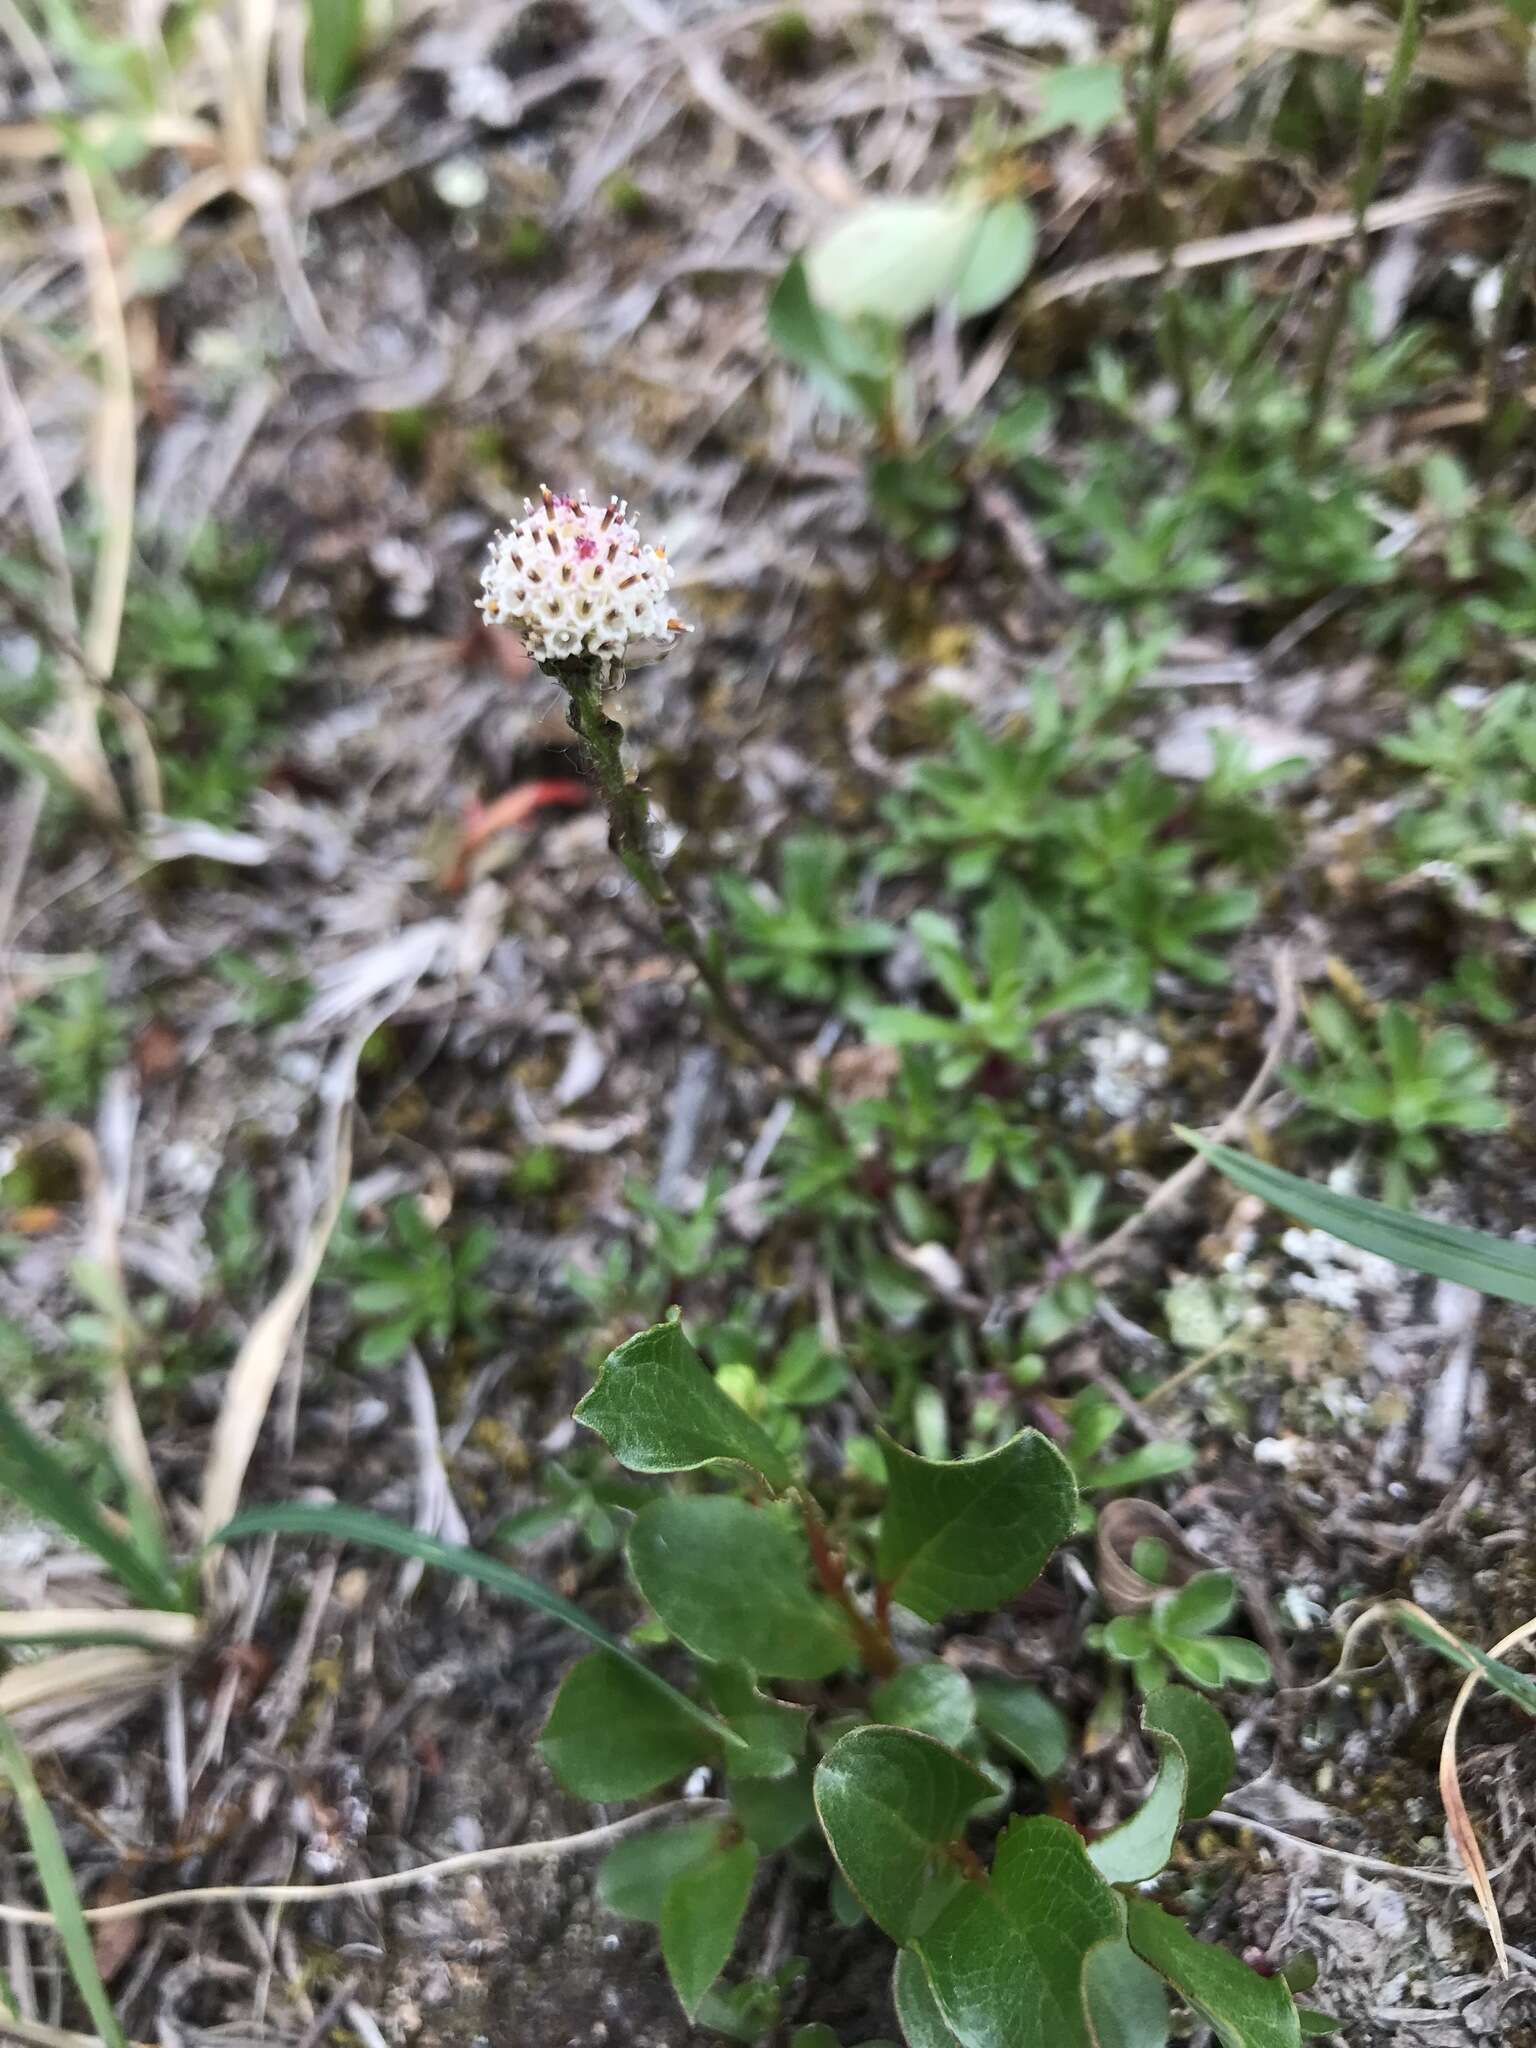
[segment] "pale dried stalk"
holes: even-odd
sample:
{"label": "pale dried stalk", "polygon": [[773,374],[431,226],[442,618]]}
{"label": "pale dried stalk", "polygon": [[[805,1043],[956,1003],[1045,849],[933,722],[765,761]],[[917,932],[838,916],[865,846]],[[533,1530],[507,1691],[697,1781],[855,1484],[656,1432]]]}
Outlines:
{"label": "pale dried stalk", "polygon": [[57,1607],[17,1610],[0,1614],[0,1644],[44,1638],[89,1640],[105,1635],[134,1637],[140,1647],[166,1652],[189,1650],[200,1638],[199,1622],[192,1614],[160,1610],[97,1606],[80,1608]]}
{"label": "pale dried stalk", "polygon": [[[86,1909],[83,1917],[91,1925],[106,1925],[170,1909],[224,1903],[313,1904],[344,1897],[373,1897],[509,1864],[549,1861],[609,1844],[663,1821],[713,1818],[727,1813],[724,1801],[678,1799],[566,1837],[504,1845],[460,1853],[410,1869],[332,1883],[228,1885],[178,1890]],[[58,1923],[43,1909],[4,1904],[0,1906],[0,1924],[52,1928]]]}
{"label": "pale dried stalk", "polygon": [[170,1662],[164,1653],[127,1646],[63,1651],[34,1663],[18,1666],[0,1677],[0,1714],[10,1719],[41,1707],[57,1708],[71,1703],[83,1705],[107,1695],[118,1695],[149,1688],[166,1674]]}
{"label": "pale dried stalk", "polygon": [[[233,1364],[204,1474],[199,1520],[200,1537],[206,1545],[231,1520],[237,1509],[245,1475],[287,1355],[289,1344],[312,1289],[344,1201],[350,1175],[351,1145],[351,1091],[338,1113],[329,1184],[324,1201],[309,1228],[297,1260],[280,1290],[255,1321]],[[210,1556],[205,1571],[211,1573],[215,1561]]]}

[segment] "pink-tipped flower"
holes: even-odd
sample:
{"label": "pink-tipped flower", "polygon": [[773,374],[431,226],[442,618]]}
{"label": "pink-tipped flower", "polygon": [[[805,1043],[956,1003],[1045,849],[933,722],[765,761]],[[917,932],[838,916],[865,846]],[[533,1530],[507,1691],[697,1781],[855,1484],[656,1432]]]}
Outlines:
{"label": "pink-tipped flower", "polygon": [[479,606],[487,623],[516,630],[535,664],[544,667],[572,660],[598,660],[611,670],[640,665],[669,653],[679,633],[692,630],[674,615],[669,593],[674,572],[663,548],[643,545],[625,503],[611,498],[605,508],[592,507],[584,490],[573,497],[542,490],[539,506],[524,500],[525,517],[492,541]]}

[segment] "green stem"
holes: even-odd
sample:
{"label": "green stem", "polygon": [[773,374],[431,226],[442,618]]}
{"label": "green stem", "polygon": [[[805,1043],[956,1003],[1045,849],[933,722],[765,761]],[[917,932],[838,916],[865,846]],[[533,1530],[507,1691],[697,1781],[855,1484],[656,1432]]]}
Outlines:
{"label": "green stem", "polygon": [[1161,121],[1171,67],[1171,33],[1176,0],[1153,0],[1148,49],[1136,96],[1135,129],[1138,160],[1150,208],[1153,233],[1163,259],[1159,296],[1161,318],[1160,333],[1176,390],[1181,418],[1192,428],[1196,425],[1195,392],[1184,312],[1175,280],[1174,262],[1178,241],[1176,219],[1164,196]]}
{"label": "green stem", "polygon": [[1336,353],[1346,325],[1350,299],[1357,281],[1365,274],[1368,254],[1368,214],[1381,180],[1387,146],[1401,112],[1419,42],[1419,0],[1402,0],[1399,28],[1390,69],[1379,94],[1366,96],[1362,116],[1363,139],[1360,165],[1352,182],[1354,233],[1351,250],[1336,281],[1315,351],[1308,381],[1308,407],[1301,437],[1302,454],[1310,456],[1323,423]]}
{"label": "green stem", "polygon": [[821,1095],[801,1081],[788,1054],[754,1024],[733,993],[714,946],[682,901],[655,852],[648,797],[642,786],[628,777],[622,761],[622,729],[602,708],[605,674],[599,665],[583,661],[560,663],[554,676],[567,693],[568,719],[608,811],[610,846],[656,910],[665,942],[694,968],[720,1022],[782,1077],[796,1105],[822,1125],[837,1128],[833,1113]]}

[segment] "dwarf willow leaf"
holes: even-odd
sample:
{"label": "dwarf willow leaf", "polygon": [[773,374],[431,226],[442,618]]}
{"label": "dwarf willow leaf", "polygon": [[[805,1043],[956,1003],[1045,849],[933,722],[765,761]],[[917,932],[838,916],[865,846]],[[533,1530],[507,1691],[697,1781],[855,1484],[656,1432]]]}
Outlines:
{"label": "dwarf willow leaf", "polygon": [[756,1688],[750,1670],[738,1663],[707,1667],[703,1674],[704,1690],[746,1747],[729,1760],[733,1778],[781,1778],[789,1774],[804,1750],[811,1708],[779,1701]]}
{"label": "dwarf willow leaf", "polygon": [[1173,1986],[1180,1996],[1211,2025],[1224,2048],[1299,2048],[1302,2030],[1290,1989],[1280,1977],[1262,1977],[1234,1954],[1196,1939],[1179,1921],[1146,1898],[1132,1897],[1127,1902],[1127,1934],[1132,1949]]}
{"label": "dwarf willow leaf", "polygon": [[801,1534],[779,1508],[754,1508],[738,1498],[723,1496],[670,1497],[650,1503],[636,1518],[628,1537],[627,1556],[637,1587],[667,1628],[696,1655],[718,1662],[738,1660],[760,1675],[811,1680],[823,1677],[853,1660],[853,1645],[845,1617],[807,1586],[809,1560]]}
{"label": "dwarf willow leaf", "polygon": [[730,1958],[751,1891],[759,1859],[755,1847],[745,1841],[718,1847],[681,1870],[671,1881],[662,1900],[659,1919],[662,1954],[670,1980],[690,2020],[696,2016],[703,1999]]}
{"label": "dwarf willow leaf", "polygon": [[1160,1977],[1135,1955],[1123,1937],[1092,1949],[1085,1960],[1083,1976],[1083,2001],[1093,2048],[1166,2048],[1170,2031],[1169,1999]]}
{"label": "dwarf willow leaf", "polygon": [[978,1723],[998,1747],[1027,1766],[1041,1781],[1051,1779],[1065,1766],[1070,1746],[1070,1731],[1063,1715],[1038,1687],[1006,1679],[984,1679],[974,1683]]}
{"label": "dwarf willow leaf", "polygon": [[971,1684],[961,1672],[938,1661],[908,1666],[875,1690],[869,1703],[875,1721],[910,1728],[953,1747],[963,1743],[976,1723],[976,1700]]}
{"label": "dwarf willow leaf", "polygon": [[972,202],[950,199],[882,198],[863,205],[818,240],[805,255],[805,269],[812,297],[818,305],[839,318],[872,317],[905,326],[921,317],[955,289],[978,239],[983,211]]}
{"label": "dwarf willow leaf", "polygon": [[574,1665],[563,1679],[538,1746],[560,1784],[577,1796],[595,1801],[628,1800],[644,1796],[717,1751],[698,1722],[639,1673],[608,1651],[597,1651]]}
{"label": "dwarf willow leaf", "polygon": [[1089,1859],[1102,1877],[1111,1884],[1139,1884],[1152,1878],[1165,1868],[1184,1815],[1189,1770],[1183,1749],[1173,1737],[1159,1733],[1153,1736],[1159,1750],[1158,1770],[1145,1799],[1137,1811],[1088,1846]]}
{"label": "dwarf willow leaf", "polygon": [[1186,1819],[1202,1819],[1220,1803],[1235,1771],[1235,1751],[1227,1725],[1218,1709],[1202,1696],[1172,1684],[1150,1693],[1141,1712],[1144,1728],[1173,1737],[1183,1752],[1189,1769],[1183,1805]]}
{"label": "dwarf willow leaf", "polygon": [[877,1569],[897,1600],[928,1622],[950,1613],[994,1607],[1032,1583],[1053,1550],[1071,1533],[1077,1510],[1077,1493],[1070,1469],[1058,1451],[1038,1432],[1026,1430],[986,1457],[954,1462],[926,1460],[883,1438],[890,1486],[881,1523]]}
{"label": "dwarf willow leaf", "polygon": [[599,1370],[595,1385],[573,1410],[576,1418],[603,1438],[616,1458],[631,1470],[644,1473],[682,1472],[716,1462],[743,1463],[779,1491],[790,1483],[790,1465],[763,1429],[717,1385],[675,1317],[636,1335],[610,1353]]}
{"label": "dwarf willow leaf", "polygon": [[1527,1305],[1536,1305],[1536,1247],[1457,1225],[1445,1224],[1359,1196],[1344,1194],[1294,1175],[1177,1126],[1178,1133],[1233,1183],[1314,1228],[1415,1271]]}
{"label": "dwarf willow leaf", "polygon": [[989,311],[1012,293],[1027,275],[1034,255],[1036,232],[1032,213],[1022,200],[1010,197],[986,208],[952,293],[959,317],[968,318]]}
{"label": "dwarf willow leaf", "polygon": [[702,1820],[634,1836],[615,1845],[601,1866],[594,1889],[598,1902],[612,1912],[653,1924],[658,1923],[665,1894],[675,1876],[703,1860],[720,1842],[721,1824],[718,1820]]}
{"label": "dwarf willow leaf", "polygon": [[898,1955],[893,1974],[892,1995],[897,2016],[908,2048],[960,2048],[939,2009],[920,1960],[911,1949],[903,1949]]}
{"label": "dwarf willow leaf", "polygon": [[1014,1822],[999,1841],[989,1883],[965,1883],[914,1943],[945,2021],[966,2048],[1092,2048],[1082,1996],[1083,1967],[1091,1949],[1122,1934],[1122,1901],[1094,1871],[1077,1832],[1062,1822],[1043,1816]]}
{"label": "dwarf willow leaf", "polygon": [[904,1942],[929,1919],[960,1880],[957,1868],[945,1860],[944,1851],[959,1838],[969,1812],[994,1792],[989,1780],[964,1758],[927,1736],[906,1729],[873,1725],[853,1730],[836,1743],[816,1769],[814,1793],[818,1818],[840,1869],[870,1916],[896,1941]]}

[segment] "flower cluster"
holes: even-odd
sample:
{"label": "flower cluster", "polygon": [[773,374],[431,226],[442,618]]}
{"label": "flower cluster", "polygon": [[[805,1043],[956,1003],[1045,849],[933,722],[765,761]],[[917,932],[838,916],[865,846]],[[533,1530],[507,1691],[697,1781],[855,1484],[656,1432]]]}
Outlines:
{"label": "flower cluster", "polygon": [[672,612],[669,591],[674,572],[663,547],[644,547],[625,503],[613,497],[602,510],[589,504],[586,494],[557,495],[542,487],[539,508],[524,499],[525,517],[492,541],[479,604],[487,624],[509,626],[518,632],[535,664],[542,666],[589,657],[609,667],[634,666],[670,651],[677,634],[689,630]]}

